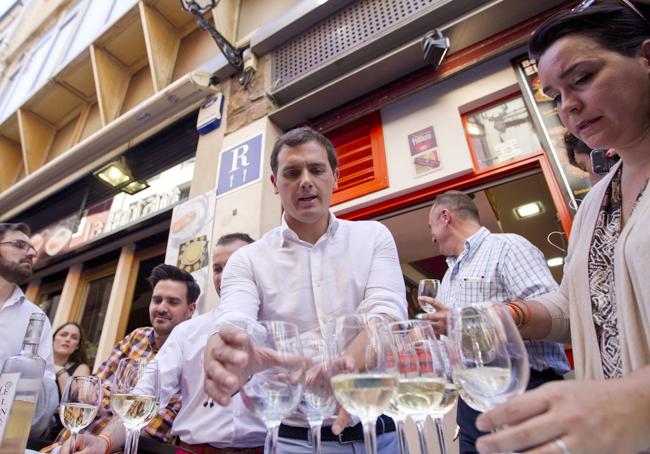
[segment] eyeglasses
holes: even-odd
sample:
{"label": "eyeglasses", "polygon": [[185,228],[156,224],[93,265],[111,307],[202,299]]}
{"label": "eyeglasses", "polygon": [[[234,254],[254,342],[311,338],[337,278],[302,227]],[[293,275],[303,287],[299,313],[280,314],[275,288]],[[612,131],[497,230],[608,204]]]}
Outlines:
{"label": "eyeglasses", "polygon": [[[643,20],[646,23],[650,24],[647,18],[642,14],[640,10],[633,5],[629,0],[617,0],[622,4],[627,7]],[[599,0],[583,0],[575,7],[570,10],[573,12],[581,12],[587,9]]]}
{"label": "eyeglasses", "polygon": [[1,242],[0,241],[0,245],[2,245],[7,244],[12,246],[17,249],[19,249],[25,252],[30,252],[28,251],[33,250],[34,254],[37,254],[37,251],[32,244],[26,241],[18,239],[17,239],[9,241]]}

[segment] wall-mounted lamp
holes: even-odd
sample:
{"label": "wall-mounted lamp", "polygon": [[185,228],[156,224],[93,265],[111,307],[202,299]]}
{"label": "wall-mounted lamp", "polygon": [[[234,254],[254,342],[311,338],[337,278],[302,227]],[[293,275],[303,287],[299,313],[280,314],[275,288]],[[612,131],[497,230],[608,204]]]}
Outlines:
{"label": "wall-mounted lamp", "polygon": [[124,158],[119,158],[119,159],[112,161],[93,173],[98,178],[105,183],[114,188],[119,188],[133,181],[133,178],[130,171],[127,166]]}
{"label": "wall-mounted lamp", "polygon": [[449,38],[445,37],[440,29],[436,29],[424,35],[422,46],[424,57],[424,61],[434,67],[434,70],[440,66],[450,47],[450,42]]}
{"label": "wall-mounted lamp", "polygon": [[194,16],[201,29],[208,31],[229,63],[237,72],[241,74],[240,83],[245,86],[249,84],[255,69],[254,66],[249,65],[245,66],[242,49],[236,47],[227,40],[214,26],[209,20],[205,19],[204,14],[216,7],[220,0],[180,0],[183,9]]}
{"label": "wall-mounted lamp", "polygon": [[149,187],[148,183],[146,181],[134,179],[131,172],[126,163],[124,156],[112,161],[93,173],[93,175],[113,189],[117,189],[128,194],[132,195]]}
{"label": "wall-mounted lamp", "polygon": [[133,195],[141,191],[150,187],[146,181],[142,180],[135,180],[121,188],[121,191],[126,193],[130,195]]}

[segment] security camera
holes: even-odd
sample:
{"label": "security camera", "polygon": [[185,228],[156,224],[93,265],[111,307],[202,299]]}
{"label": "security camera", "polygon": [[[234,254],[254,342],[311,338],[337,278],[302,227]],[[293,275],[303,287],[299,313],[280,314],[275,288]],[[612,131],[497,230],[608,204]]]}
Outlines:
{"label": "security camera", "polygon": [[439,67],[450,47],[450,41],[446,36],[445,38],[440,30],[436,29],[426,34],[423,39],[422,45],[424,61],[428,64],[432,65],[436,70]]}

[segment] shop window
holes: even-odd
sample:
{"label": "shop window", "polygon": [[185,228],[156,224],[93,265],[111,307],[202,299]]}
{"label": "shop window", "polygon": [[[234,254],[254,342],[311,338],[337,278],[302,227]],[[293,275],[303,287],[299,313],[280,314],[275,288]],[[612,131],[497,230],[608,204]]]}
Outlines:
{"label": "shop window", "polygon": [[80,319],[80,323],[87,341],[87,349],[89,364],[92,368],[97,353],[97,349],[101,335],[114,280],[114,266],[101,271],[94,271],[85,277],[84,293],[82,303],[82,313]]}
{"label": "shop window", "polygon": [[61,287],[48,291],[41,291],[38,298],[37,303],[38,307],[46,314],[52,323],[58,307],[62,292],[62,287]]}
{"label": "shop window", "polygon": [[516,95],[503,100],[503,99],[463,115],[464,128],[473,154],[477,170],[481,170],[523,157],[532,153],[540,152],[542,148],[530,116],[521,96]]}
{"label": "shop window", "polygon": [[388,187],[388,177],[380,114],[376,112],[326,134],[336,148],[340,175],[338,183],[338,188],[334,193],[332,200],[332,206]]}

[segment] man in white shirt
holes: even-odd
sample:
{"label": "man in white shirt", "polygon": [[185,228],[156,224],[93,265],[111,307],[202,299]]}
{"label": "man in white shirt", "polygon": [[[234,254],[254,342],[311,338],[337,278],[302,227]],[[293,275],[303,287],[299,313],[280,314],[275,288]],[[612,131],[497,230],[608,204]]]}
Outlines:
{"label": "man in white shirt", "polygon": [[[29,237],[30,231],[28,225],[20,224],[0,223],[0,331],[3,335],[3,339],[0,343],[0,369],[8,358],[19,353],[21,349],[23,340],[30,316],[34,312],[43,313],[41,309],[27,300],[23,292],[16,284],[27,279],[32,276],[32,268],[36,253]],[[47,362],[42,387],[37,401],[36,410],[32,421],[31,436],[42,436],[47,430],[52,416],[58,404],[58,396],[53,367],[52,336],[52,327],[47,317],[43,328],[37,354]]]}
{"label": "man in white shirt", "polygon": [[[209,340],[205,353],[206,391],[220,405],[228,405],[247,377],[253,372],[248,361],[255,352],[254,344],[248,336],[228,322],[253,323],[257,320],[283,320],[296,323],[301,333],[323,330],[324,325],[341,315],[357,313],[374,313],[395,321],[406,318],[405,288],[394,240],[386,227],[377,222],[339,220],[328,210],[332,193],[337,186],[338,173],[336,151],[328,139],[310,128],[299,128],[283,134],[276,142],[271,155],[272,182],[281,199],[284,212],[281,226],[271,230],[258,241],[233,253],[223,274],[219,312],[213,331],[219,329]],[[325,422],[322,431],[322,453],[352,453],[364,448],[360,425],[344,429],[342,419],[331,426],[331,420]],[[311,440],[306,420],[288,420],[280,426],[279,453],[312,453]],[[378,423],[378,447],[380,451],[393,453],[398,449],[392,420],[383,416]]]}
{"label": "man in white shirt", "polygon": [[[173,329],[156,355],[159,368],[161,407],[167,405],[172,396],[180,394],[182,404],[172,423],[171,434],[180,438],[180,447],[176,454],[215,454],[224,452],[246,454],[262,454],[266,431],[263,423],[248,411],[237,396],[226,408],[208,403],[208,396],[204,393],[203,352],[207,339],[212,332],[217,317],[214,310],[177,325]],[[233,233],[221,237],[217,242],[213,256],[215,276],[215,289],[220,293],[220,271],[234,251],[254,241],[251,237],[243,233]],[[124,427],[118,418],[114,418],[101,433],[110,439],[113,451],[124,446],[125,434]],[[77,447],[82,449],[80,453],[105,453],[105,442],[97,437],[81,436]],[[145,394],[151,394],[153,383],[141,382],[138,388]]]}

